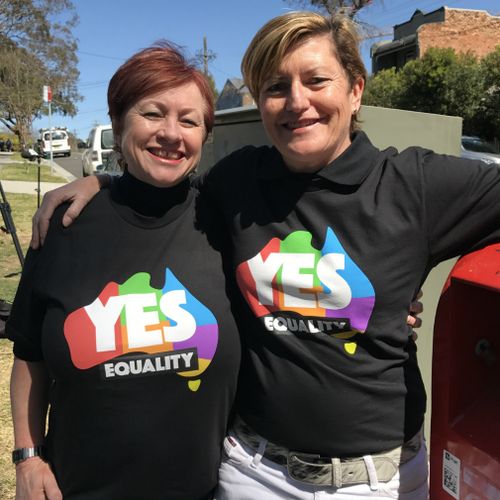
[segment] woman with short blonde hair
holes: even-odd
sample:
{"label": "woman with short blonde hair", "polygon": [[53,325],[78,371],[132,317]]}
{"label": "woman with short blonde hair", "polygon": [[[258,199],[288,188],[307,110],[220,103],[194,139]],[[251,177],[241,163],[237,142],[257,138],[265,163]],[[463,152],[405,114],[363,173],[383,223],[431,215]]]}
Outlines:
{"label": "woman with short blonde hair", "polygon": [[[366,82],[367,73],[359,51],[359,35],[354,23],[344,16],[339,15],[328,17],[312,12],[299,11],[286,14],[275,18],[268,22],[253,38],[244,55],[241,66],[242,74],[246,84],[256,103],[257,102],[264,82],[268,75],[275,73],[279,65],[288,51],[310,37],[325,35],[331,38],[335,55],[341,63],[352,86],[359,78]],[[354,130],[357,120],[357,112],[353,117],[352,125]]]}

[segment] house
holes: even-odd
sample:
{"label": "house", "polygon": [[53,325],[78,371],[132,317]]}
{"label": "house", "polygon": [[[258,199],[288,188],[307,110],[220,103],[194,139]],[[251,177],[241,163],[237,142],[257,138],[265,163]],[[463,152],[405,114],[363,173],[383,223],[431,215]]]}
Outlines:
{"label": "house", "polygon": [[500,42],[500,16],[494,16],[483,10],[457,9],[444,6],[436,10],[425,14],[420,10],[416,10],[410,20],[401,24],[394,26],[394,36],[392,41],[382,41],[371,46],[372,73],[393,67],[400,68],[409,60],[422,57],[429,47],[452,48],[458,52],[465,52],[470,51],[480,58],[492,51]]}
{"label": "house", "polygon": [[243,79],[239,78],[232,78],[227,80],[216,102],[216,110],[221,110],[225,109],[241,107],[250,105],[255,103]]}

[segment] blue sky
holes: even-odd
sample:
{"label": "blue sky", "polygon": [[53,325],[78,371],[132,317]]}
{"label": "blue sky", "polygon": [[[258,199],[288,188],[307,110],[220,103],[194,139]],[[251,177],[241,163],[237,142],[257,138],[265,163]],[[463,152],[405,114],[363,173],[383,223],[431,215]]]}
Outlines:
{"label": "blue sky", "polygon": [[[79,42],[78,52],[80,76],[78,87],[85,100],[78,103],[78,113],[74,118],[52,115],[52,125],[65,126],[85,140],[94,123],[108,123],[106,104],[106,90],[110,78],[122,62],[135,52],[162,38],[171,40],[184,47],[187,54],[192,56],[203,47],[203,36],[207,37],[208,46],[217,56],[209,68],[220,91],[228,78],[240,76],[240,61],[246,47],[255,33],[266,21],[293,8],[285,0],[211,0],[72,0],[81,19],[74,33]],[[417,8],[428,13],[444,5],[455,8],[483,9],[492,14],[500,14],[500,0],[451,0],[447,2],[428,0],[374,0],[374,4],[362,11],[361,19],[376,26],[385,32],[392,32],[392,27],[409,19]],[[370,71],[369,46],[377,40],[368,40],[362,47],[366,66]],[[48,126],[48,116],[34,122],[34,129]]]}

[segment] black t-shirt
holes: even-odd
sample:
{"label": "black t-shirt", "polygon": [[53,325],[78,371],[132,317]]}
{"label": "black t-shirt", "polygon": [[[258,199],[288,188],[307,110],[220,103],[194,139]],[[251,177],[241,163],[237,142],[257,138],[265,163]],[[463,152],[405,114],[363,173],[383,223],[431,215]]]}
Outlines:
{"label": "black t-shirt", "polygon": [[416,349],[406,322],[409,304],[432,267],[443,260],[462,253],[474,246],[496,240],[500,237],[500,170],[494,166],[411,148],[399,153],[392,148],[381,152],[371,144],[364,133],[356,133],[351,146],[331,164],[313,175],[290,173],[275,148],[245,148],[224,159],[205,177],[203,186],[221,210],[233,241],[231,257],[239,288],[249,306],[240,326],[245,346],[236,406],[243,419],[265,438],[294,450],[340,457],[358,456],[396,447],[417,432],[424,420],[425,393],[417,362]]}
{"label": "black t-shirt", "polygon": [[239,338],[230,308],[219,251],[223,241],[208,207],[188,182],[168,190],[154,188],[126,174],[113,187],[98,194],[72,226],[66,229],[60,223],[64,207],[55,214],[44,246],[41,250],[29,252],[7,330],[17,356],[28,361],[44,360],[52,378],[49,428],[46,440],[50,460],[65,499],[204,499],[216,485],[221,446],[234,397],[240,358]]}

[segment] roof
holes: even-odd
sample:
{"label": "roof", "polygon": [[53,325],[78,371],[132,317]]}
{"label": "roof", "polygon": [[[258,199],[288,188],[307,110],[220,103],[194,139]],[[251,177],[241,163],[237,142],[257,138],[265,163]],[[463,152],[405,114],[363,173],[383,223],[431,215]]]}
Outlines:
{"label": "roof", "polygon": [[371,56],[378,55],[385,53],[391,52],[405,46],[411,45],[416,43],[417,38],[417,34],[412,34],[394,41],[385,43],[378,46],[373,46]]}
{"label": "roof", "polygon": [[235,78],[230,78],[229,81],[236,89],[242,89],[240,88],[244,86],[244,81],[242,78],[238,78],[234,77]]}

